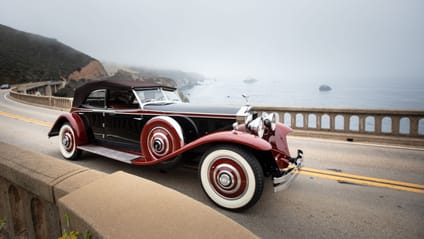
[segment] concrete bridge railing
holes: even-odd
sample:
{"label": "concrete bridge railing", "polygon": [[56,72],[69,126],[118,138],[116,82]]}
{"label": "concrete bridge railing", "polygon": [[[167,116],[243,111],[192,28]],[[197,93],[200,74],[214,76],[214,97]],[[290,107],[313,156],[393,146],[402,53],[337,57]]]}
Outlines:
{"label": "concrete bridge railing", "polygon": [[57,97],[49,96],[45,96],[28,94],[20,92],[17,91],[14,87],[10,92],[10,96],[15,99],[26,103],[39,105],[44,106],[48,106],[53,108],[64,109],[69,110],[72,106],[72,102],[73,98]]}
{"label": "concrete bridge railing", "polygon": [[254,110],[261,112],[274,112],[278,113],[281,122],[285,123],[295,130],[294,135],[342,139],[350,141],[363,141],[378,142],[424,146],[424,111],[416,110],[395,110],[373,109],[351,109],[329,108],[313,108],[291,107],[254,107]]}
{"label": "concrete bridge railing", "polygon": [[[396,110],[374,109],[352,109],[330,108],[281,107],[257,106],[253,109],[259,112],[276,112],[280,117],[280,121],[290,126],[295,130],[294,135],[335,139],[384,143],[421,146],[424,146],[424,110]],[[36,87],[40,87],[41,82],[36,85],[23,85],[19,87],[21,90],[15,87],[10,92],[11,97],[24,102],[57,108],[65,110],[69,110],[72,105],[72,98],[55,97],[47,96],[40,96],[21,93],[26,91],[21,89]]]}
{"label": "concrete bridge railing", "polygon": [[67,81],[43,81],[41,82],[37,82],[27,83],[21,84],[14,88],[13,91],[20,92],[27,94],[34,95],[41,95],[50,96],[59,89],[65,86],[66,82]]}
{"label": "concrete bridge railing", "polygon": [[[0,239],[25,238],[58,238],[65,233],[79,232],[81,238],[254,238],[255,235],[231,219],[206,206],[180,193],[150,181],[122,172],[107,174],[38,153],[24,150],[17,147],[0,142],[0,221],[6,223],[0,229]],[[88,233],[92,237],[83,237]]]}

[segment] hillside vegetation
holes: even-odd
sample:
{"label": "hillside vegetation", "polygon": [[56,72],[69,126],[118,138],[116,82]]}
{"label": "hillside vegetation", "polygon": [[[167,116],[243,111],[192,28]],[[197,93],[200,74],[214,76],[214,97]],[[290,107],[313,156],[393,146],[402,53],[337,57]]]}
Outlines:
{"label": "hillside vegetation", "polygon": [[20,31],[0,24],[0,83],[9,83],[11,84],[29,82],[53,80],[67,79],[70,74],[81,69],[95,59],[72,48],[54,39],[48,38],[38,35]]}
{"label": "hillside vegetation", "polygon": [[80,86],[89,80],[104,78],[108,77],[106,70],[109,70],[111,78],[125,79],[129,77],[135,79],[154,82],[179,88],[183,93],[198,84],[205,79],[201,74],[176,70],[154,69],[143,67],[125,67],[114,64],[102,64],[97,60],[54,39],[44,37],[40,35],[20,31],[0,24],[0,84],[7,83],[12,84],[16,84],[29,82],[66,80],[66,86],[53,94],[56,96],[72,97],[76,87]]}

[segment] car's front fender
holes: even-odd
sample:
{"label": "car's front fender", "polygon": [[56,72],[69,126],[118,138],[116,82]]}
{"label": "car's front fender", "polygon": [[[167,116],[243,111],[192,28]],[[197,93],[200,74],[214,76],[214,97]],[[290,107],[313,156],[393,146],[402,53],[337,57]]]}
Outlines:
{"label": "car's front fender", "polygon": [[194,148],[205,144],[214,143],[225,143],[238,144],[243,145],[256,150],[263,151],[268,151],[272,149],[271,144],[265,140],[259,137],[249,133],[233,130],[235,131],[227,131],[219,132],[207,135],[200,138],[190,143],[188,146],[193,144]]}
{"label": "car's front fender", "polygon": [[224,131],[210,134],[202,137],[188,144],[168,155],[155,161],[150,162],[146,164],[154,164],[177,156],[183,153],[201,146],[220,143],[225,144],[235,144],[242,145],[255,150],[262,151],[270,151],[272,148],[271,144],[265,140],[249,133],[237,131]]}
{"label": "car's front fender", "polygon": [[74,113],[64,113],[59,116],[54,124],[48,134],[49,137],[58,136],[59,134],[60,129],[64,123],[68,122],[74,130],[77,143],[77,145],[83,145],[88,143],[88,139],[87,134],[84,123],[80,116],[78,114]]}
{"label": "car's front fender", "polygon": [[277,123],[276,126],[274,136],[272,136],[270,137],[269,142],[273,145],[275,145],[276,149],[282,152],[288,156],[290,156],[290,153],[287,141],[287,135],[294,130],[291,129],[291,128],[281,123]]}

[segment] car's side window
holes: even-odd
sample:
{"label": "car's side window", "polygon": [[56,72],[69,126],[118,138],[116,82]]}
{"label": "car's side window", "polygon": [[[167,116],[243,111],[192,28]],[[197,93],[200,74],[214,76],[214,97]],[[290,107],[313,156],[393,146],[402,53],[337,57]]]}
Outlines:
{"label": "car's side window", "polygon": [[109,90],[108,96],[107,99],[107,106],[108,108],[117,109],[119,109],[138,108],[139,105],[132,91],[128,90]]}
{"label": "car's side window", "polygon": [[105,100],[106,90],[97,90],[92,92],[91,92],[89,96],[86,99],[83,104],[83,106],[87,107],[104,108],[105,106]]}

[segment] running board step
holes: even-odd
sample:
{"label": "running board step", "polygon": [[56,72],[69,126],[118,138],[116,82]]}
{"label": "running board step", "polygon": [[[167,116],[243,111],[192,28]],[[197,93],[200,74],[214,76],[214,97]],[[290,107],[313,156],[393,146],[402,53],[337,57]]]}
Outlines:
{"label": "running board step", "polygon": [[133,160],[139,159],[142,156],[135,154],[129,153],[116,150],[100,146],[94,145],[85,145],[83,146],[78,146],[77,148],[81,150],[100,155],[109,158],[131,164]]}

